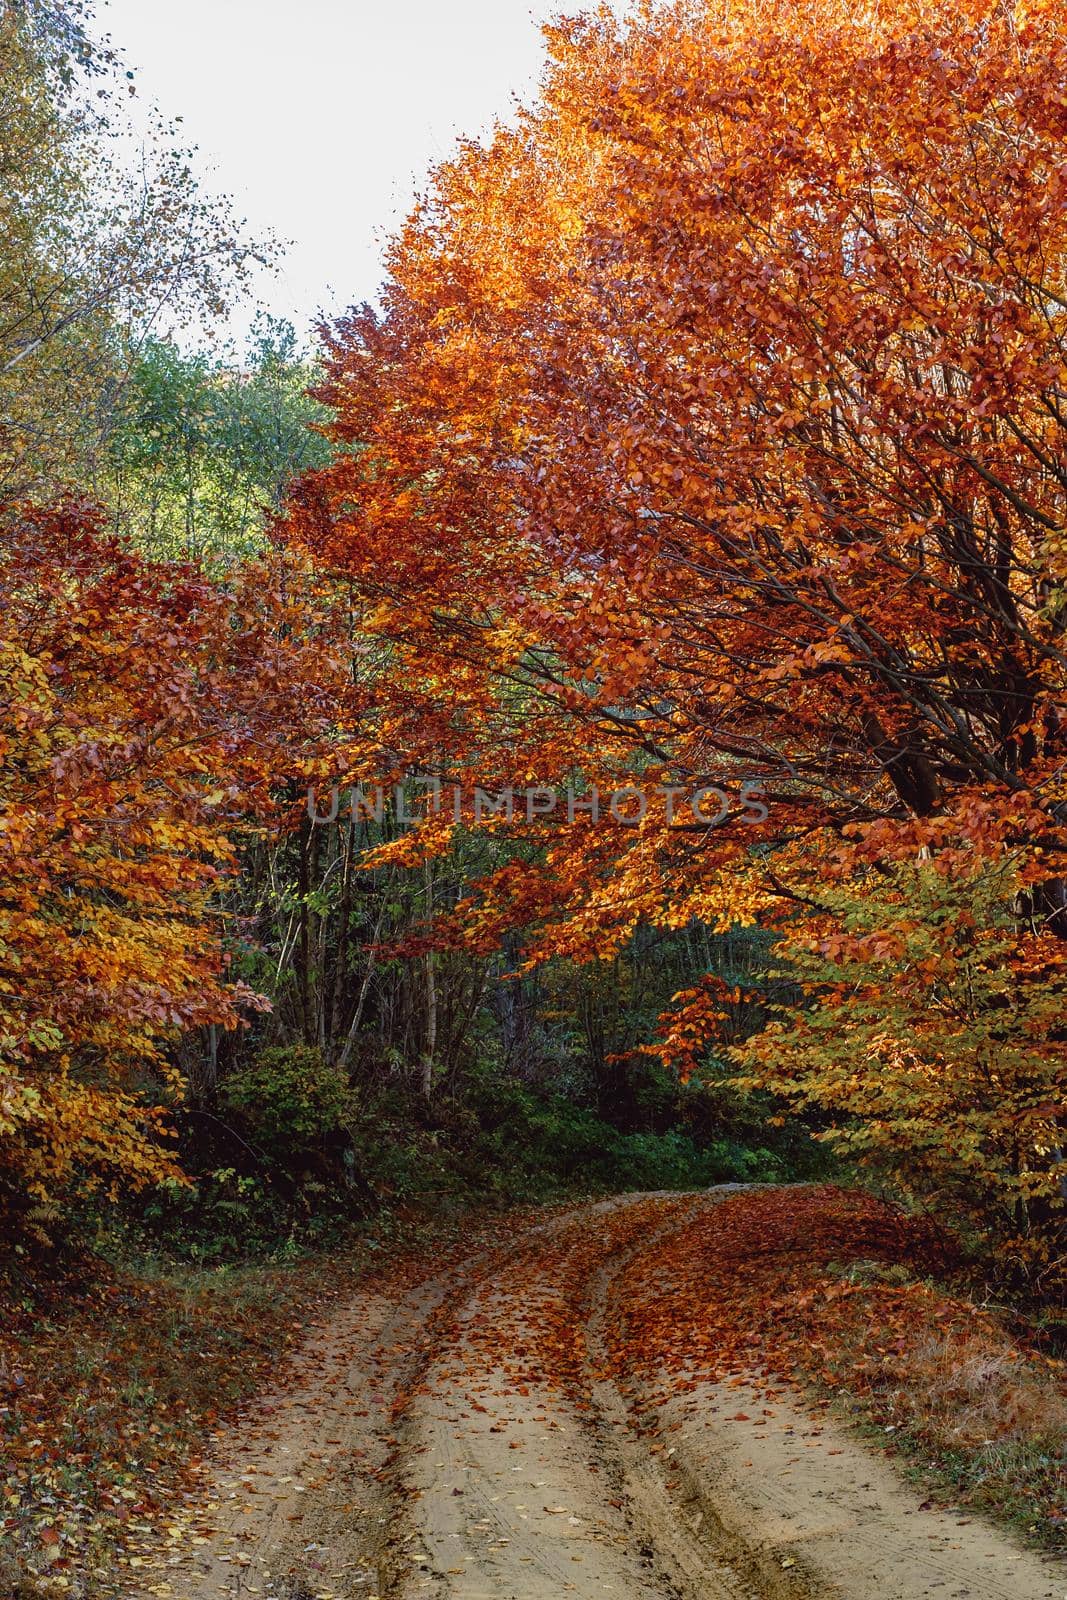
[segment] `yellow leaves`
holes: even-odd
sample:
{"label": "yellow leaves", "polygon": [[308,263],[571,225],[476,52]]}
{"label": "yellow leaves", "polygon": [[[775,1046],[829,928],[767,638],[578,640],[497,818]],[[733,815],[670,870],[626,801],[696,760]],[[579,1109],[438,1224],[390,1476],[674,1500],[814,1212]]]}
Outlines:
{"label": "yellow leaves", "polygon": [[[19,1134],[23,1125],[39,1118],[41,1111],[41,1097],[33,1087],[15,1077],[0,1066],[0,1136]],[[0,1037],[0,1050],[4,1045],[4,1040]]]}
{"label": "yellow leaves", "polygon": [[842,1119],[827,1135],[830,1143],[891,1165],[902,1182],[924,1192],[950,1191],[982,1231],[995,1235],[1014,1206],[1021,1164],[1030,1198],[1027,1227],[1034,1241],[1053,1236],[1063,1206],[1050,1123],[1062,1098],[1062,1045],[1059,1036],[1067,996],[1058,941],[1014,927],[1009,914],[1015,880],[1008,864],[974,864],[966,877],[943,870],[936,861],[879,872],[880,893],[865,881],[820,887],[826,913],[798,926],[780,948],[790,961],[790,977],[805,986],[808,1007],[734,1051],[749,1084],[770,1090],[796,1105],[815,1105]]}
{"label": "yellow leaves", "polygon": [[277,596],[256,571],[227,590],[184,571],[181,594],[190,619],[185,633],[174,628],[173,570],[144,563],[107,542],[83,511],[60,509],[6,520],[0,576],[0,675],[10,694],[0,696],[0,947],[5,975],[0,980],[0,1153],[10,1185],[46,1198],[71,1180],[120,1182],[134,1187],[178,1176],[159,1111],[142,1103],[145,1089],[177,1091],[180,1074],[164,1060],[164,1047],[183,1031],[205,1025],[234,1026],[255,995],[226,981],[216,902],[222,877],[234,860],[234,813],[272,779],[284,725],[312,676],[302,669],[299,644],[262,651],[258,640],[270,628]]}

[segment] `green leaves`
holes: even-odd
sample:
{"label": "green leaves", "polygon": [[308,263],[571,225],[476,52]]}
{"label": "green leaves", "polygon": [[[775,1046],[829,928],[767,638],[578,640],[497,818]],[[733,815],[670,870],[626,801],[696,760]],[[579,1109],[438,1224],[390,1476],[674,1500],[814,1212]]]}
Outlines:
{"label": "green leaves", "polygon": [[791,929],[779,946],[809,1002],[734,1051],[745,1085],[770,1090],[796,1106],[817,1107],[834,1119],[824,1139],[894,1178],[919,1196],[939,1195],[997,1246],[1002,1270],[1052,1290],[1062,1274],[1063,1176],[1063,1018],[1067,1013],[1067,945],[1047,930],[1023,932],[1009,914],[1018,886],[1011,865],[948,875],[937,861],[885,870],[856,883],[822,887],[828,914]]}
{"label": "green leaves", "polygon": [[102,490],[116,508],[116,520],[137,545],[157,557],[207,559],[225,564],[262,551],[267,519],[280,511],[286,487],[298,473],[327,461],[330,449],[312,426],[323,413],[307,394],[315,369],[299,352],[291,325],[260,314],[244,354],[231,349],[218,359],[186,354],[172,341],[148,339],[136,362],[116,416]]}

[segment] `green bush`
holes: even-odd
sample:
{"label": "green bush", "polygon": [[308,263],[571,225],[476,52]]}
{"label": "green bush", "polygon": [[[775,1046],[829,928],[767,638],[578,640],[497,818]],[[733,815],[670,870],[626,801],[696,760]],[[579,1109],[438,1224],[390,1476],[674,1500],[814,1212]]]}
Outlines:
{"label": "green bush", "polygon": [[325,1138],[342,1130],[351,1095],[345,1073],[325,1060],[320,1050],[301,1045],[265,1049],[226,1081],[224,1094],[226,1105],[240,1112],[257,1144],[275,1160],[288,1163],[303,1152],[320,1146]]}

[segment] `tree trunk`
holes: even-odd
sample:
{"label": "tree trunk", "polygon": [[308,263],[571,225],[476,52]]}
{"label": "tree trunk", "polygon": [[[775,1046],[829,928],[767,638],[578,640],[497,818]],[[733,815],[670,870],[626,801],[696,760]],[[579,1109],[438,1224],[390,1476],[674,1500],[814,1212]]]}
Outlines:
{"label": "tree trunk", "polygon": [[[433,1075],[437,1039],[438,1005],[435,952],[429,950],[425,956],[426,989],[425,1043],[421,1066],[420,1088],[423,1097],[428,1103],[432,1097]],[[432,865],[428,860],[424,866],[426,913],[427,921],[433,915],[433,884]]]}

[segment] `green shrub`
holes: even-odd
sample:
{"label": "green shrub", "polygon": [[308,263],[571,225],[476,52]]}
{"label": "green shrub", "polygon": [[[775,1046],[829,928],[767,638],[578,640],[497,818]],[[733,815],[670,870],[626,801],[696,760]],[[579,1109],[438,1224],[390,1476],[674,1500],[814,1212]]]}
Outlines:
{"label": "green shrub", "polygon": [[265,1049],[225,1082],[225,1102],[241,1113],[257,1143],[275,1160],[286,1162],[307,1149],[319,1147],[323,1139],[342,1130],[351,1092],[344,1072],[326,1061],[320,1050],[302,1045]]}

